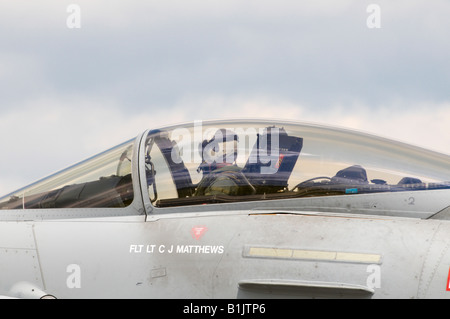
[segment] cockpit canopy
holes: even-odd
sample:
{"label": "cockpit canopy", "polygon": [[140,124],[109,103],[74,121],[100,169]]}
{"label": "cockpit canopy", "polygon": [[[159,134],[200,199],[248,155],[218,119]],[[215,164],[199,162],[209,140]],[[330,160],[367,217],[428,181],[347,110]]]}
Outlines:
{"label": "cockpit canopy", "polygon": [[[234,122],[195,123],[191,125],[150,131],[147,136],[146,153],[147,176],[151,201],[157,207],[199,204],[325,196],[348,195],[382,192],[395,192],[415,190],[432,190],[450,188],[450,157],[405,144],[351,131],[312,125],[284,123],[232,121]],[[216,152],[223,140],[231,149],[227,152]],[[230,154],[227,158],[223,157],[223,153]]]}
{"label": "cockpit canopy", "polygon": [[[278,123],[267,121],[213,121],[207,122],[197,122],[147,131],[142,139],[134,139],[6,196],[0,199],[0,209],[25,209],[98,207],[121,208],[132,204],[135,195],[142,190],[133,189],[133,185],[141,185],[143,191],[153,206],[158,208],[221,203],[246,202],[324,196],[352,196],[371,193],[450,189],[450,161],[449,156],[381,138],[352,131],[313,125],[286,122]],[[132,183],[141,177],[140,183]],[[140,169],[133,170],[134,165]]]}
{"label": "cockpit canopy", "polygon": [[36,209],[59,208],[75,208],[126,207],[132,202],[134,195],[132,184],[131,168],[133,155],[133,139],[61,171],[19,190],[0,199],[0,209]]}

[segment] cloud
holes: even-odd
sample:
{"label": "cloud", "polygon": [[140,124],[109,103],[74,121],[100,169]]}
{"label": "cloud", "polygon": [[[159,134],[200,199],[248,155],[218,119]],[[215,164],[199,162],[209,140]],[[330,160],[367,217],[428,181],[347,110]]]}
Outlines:
{"label": "cloud", "polygon": [[[450,67],[447,61],[450,51],[450,43],[443,40],[450,25],[445,13],[450,9],[449,2],[437,1],[431,6],[425,1],[380,1],[382,28],[378,30],[369,30],[366,25],[368,1],[234,1],[113,1],[76,1],[81,8],[82,28],[77,30],[69,30],[66,25],[66,7],[73,2],[36,1],[32,4],[20,6],[9,0],[0,5],[2,29],[9,30],[9,36],[3,38],[3,46],[11,54],[27,54],[38,63],[40,78],[46,94],[66,92],[107,97],[113,96],[120,103],[141,111],[151,102],[168,107],[190,94],[205,95],[252,95],[262,94],[292,100],[298,103],[323,106],[337,103],[353,103],[355,98],[369,105],[378,105],[388,99],[408,97],[412,100],[431,100],[442,103],[450,98],[446,85],[450,79]],[[16,74],[26,80],[28,73],[19,67]],[[39,94],[30,87],[32,92],[27,92],[28,98]]]}

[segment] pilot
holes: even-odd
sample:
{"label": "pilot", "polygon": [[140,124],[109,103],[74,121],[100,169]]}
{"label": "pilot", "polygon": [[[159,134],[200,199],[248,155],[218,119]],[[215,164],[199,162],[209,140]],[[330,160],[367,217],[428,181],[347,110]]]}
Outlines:
{"label": "pilot", "polygon": [[228,195],[233,196],[254,194],[255,190],[236,163],[238,152],[238,144],[239,140],[237,134],[230,130],[224,129],[218,129],[211,140],[204,140],[201,146],[202,157],[203,161],[199,167],[198,171],[203,171],[203,177],[197,186],[195,196],[220,195]]}

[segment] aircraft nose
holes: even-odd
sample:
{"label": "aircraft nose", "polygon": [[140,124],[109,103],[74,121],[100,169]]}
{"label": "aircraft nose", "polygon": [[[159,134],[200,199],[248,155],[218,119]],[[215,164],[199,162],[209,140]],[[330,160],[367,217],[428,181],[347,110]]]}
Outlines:
{"label": "aircraft nose", "polygon": [[7,296],[13,298],[34,299],[56,299],[56,297],[52,295],[45,292],[36,286],[28,282],[22,281],[14,284],[11,288],[9,292],[9,296]]}

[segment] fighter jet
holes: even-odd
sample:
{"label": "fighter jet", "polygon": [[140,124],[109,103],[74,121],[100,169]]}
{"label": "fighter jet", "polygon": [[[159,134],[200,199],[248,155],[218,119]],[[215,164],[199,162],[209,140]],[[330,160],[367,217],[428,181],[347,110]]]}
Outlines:
{"label": "fighter jet", "polygon": [[117,146],[0,198],[0,295],[4,298],[179,298],[183,299],[244,298],[449,298],[450,292],[450,156],[357,131],[312,124],[263,120],[224,120],[220,121],[200,121],[148,130]]}

